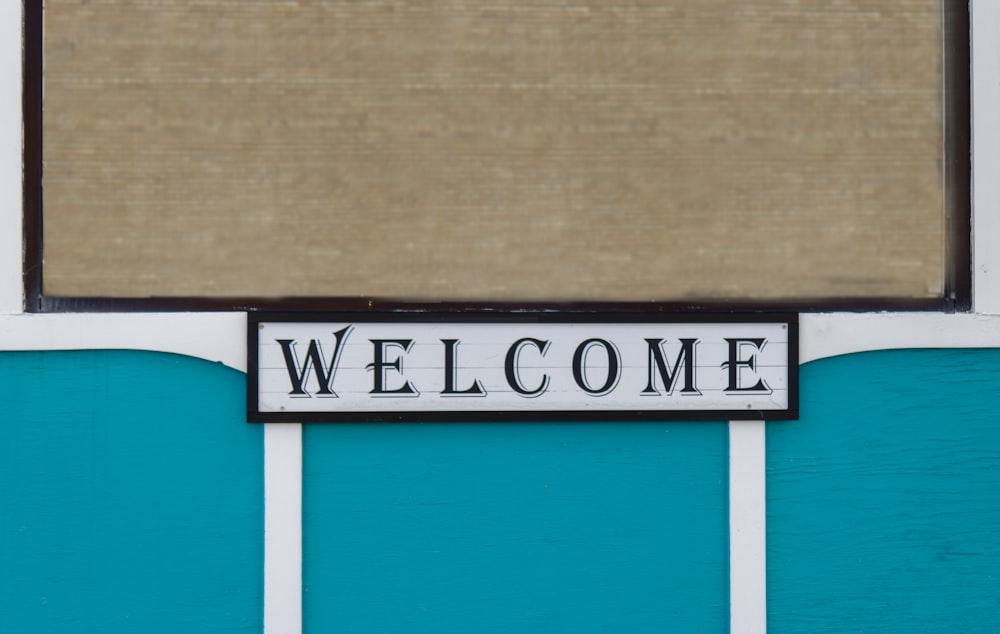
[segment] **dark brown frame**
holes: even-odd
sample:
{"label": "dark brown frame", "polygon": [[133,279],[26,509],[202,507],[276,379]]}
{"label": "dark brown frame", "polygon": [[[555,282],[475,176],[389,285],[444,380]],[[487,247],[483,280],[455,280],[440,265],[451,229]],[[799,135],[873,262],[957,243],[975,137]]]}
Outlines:
{"label": "dark brown frame", "polygon": [[382,298],[304,297],[169,297],[127,298],[46,296],[43,291],[43,159],[42,155],[43,113],[43,0],[25,0],[24,8],[23,109],[24,148],[23,197],[24,252],[23,269],[25,311],[30,312],[186,311],[256,311],[261,310],[367,312],[455,312],[532,311],[641,313],[757,311],[768,312],[874,311],[891,310],[962,312],[972,309],[971,232],[970,90],[969,5],[961,0],[942,0],[944,9],[945,177],[945,197],[950,213],[947,220],[948,250],[945,292],[941,298],[921,299],[890,297],[803,298],[784,300],[772,300],[539,303],[535,302],[415,302]]}

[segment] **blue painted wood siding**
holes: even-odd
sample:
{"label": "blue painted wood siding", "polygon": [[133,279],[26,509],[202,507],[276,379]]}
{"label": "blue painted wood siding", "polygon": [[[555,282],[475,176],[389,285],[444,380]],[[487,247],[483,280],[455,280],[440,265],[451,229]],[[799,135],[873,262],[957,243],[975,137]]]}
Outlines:
{"label": "blue painted wood siding", "polygon": [[727,431],[725,423],[515,424],[501,423],[307,427],[304,437],[304,621],[316,631],[361,632],[725,632],[728,628],[728,530]]}
{"label": "blue painted wood siding", "polygon": [[[719,632],[728,629],[727,440],[725,423],[350,425],[307,427],[304,436],[304,613],[306,632]],[[262,597],[262,428],[244,423],[244,375],[220,365],[159,352],[0,352],[0,563],[0,632],[260,632]],[[1000,351],[990,350],[868,352],[804,365],[801,421],[768,424],[768,607],[771,632],[874,631],[883,632],[996,631],[1000,598]]]}
{"label": "blue painted wood siding", "polygon": [[245,424],[244,375],[220,365],[181,356],[141,352],[0,352],[0,571],[0,633],[101,632],[259,632],[262,627],[263,565],[262,557],[263,517],[262,429]]}
{"label": "blue painted wood siding", "polygon": [[802,417],[799,422],[767,424],[768,619],[771,632],[1000,632],[1000,350],[908,350],[857,354],[806,364],[802,369]]}

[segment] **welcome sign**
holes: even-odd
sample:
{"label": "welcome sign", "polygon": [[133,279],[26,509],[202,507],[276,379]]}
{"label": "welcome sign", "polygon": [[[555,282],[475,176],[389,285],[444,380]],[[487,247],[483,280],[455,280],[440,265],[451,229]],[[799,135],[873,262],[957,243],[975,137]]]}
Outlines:
{"label": "welcome sign", "polygon": [[669,315],[538,313],[469,314],[412,312],[408,313],[277,314],[251,313],[248,319],[248,420],[252,422],[315,422],[431,420],[581,420],[794,419],[797,415],[797,317],[771,314]]}

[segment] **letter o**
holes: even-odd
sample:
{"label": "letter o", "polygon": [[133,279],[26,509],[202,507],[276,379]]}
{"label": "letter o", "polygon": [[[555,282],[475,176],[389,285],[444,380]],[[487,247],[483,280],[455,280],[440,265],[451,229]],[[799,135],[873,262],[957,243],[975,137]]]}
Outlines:
{"label": "letter o", "polygon": [[[587,393],[593,396],[602,396],[612,391],[619,381],[621,368],[620,355],[617,349],[612,343],[602,339],[593,338],[584,341],[577,347],[573,357],[573,373],[574,379],[578,386]],[[598,388],[592,388],[587,381],[585,371],[585,365],[586,359],[591,349],[598,346],[603,347],[608,355],[608,375],[604,384]]]}

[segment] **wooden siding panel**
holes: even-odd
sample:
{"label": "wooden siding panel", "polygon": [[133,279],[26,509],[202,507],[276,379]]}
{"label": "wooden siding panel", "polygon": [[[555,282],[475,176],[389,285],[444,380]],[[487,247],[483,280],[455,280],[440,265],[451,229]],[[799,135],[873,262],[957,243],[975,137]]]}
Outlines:
{"label": "wooden siding panel", "polygon": [[910,350],[858,354],[810,363],[803,367],[801,421],[767,425],[768,622],[775,632],[811,632],[875,631],[882,632],[994,632],[1000,608],[1000,495],[1000,350]]}
{"label": "wooden siding panel", "polygon": [[220,365],[177,355],[127,351],[81,351],[73,352],[0,352],[0,421],[4,435],[0,455],[0,631],[42,634],[62,632],[260,632],[263,583],[262,541],[263,485],[262,428],[245,424],[242,398],[244,375]]}

